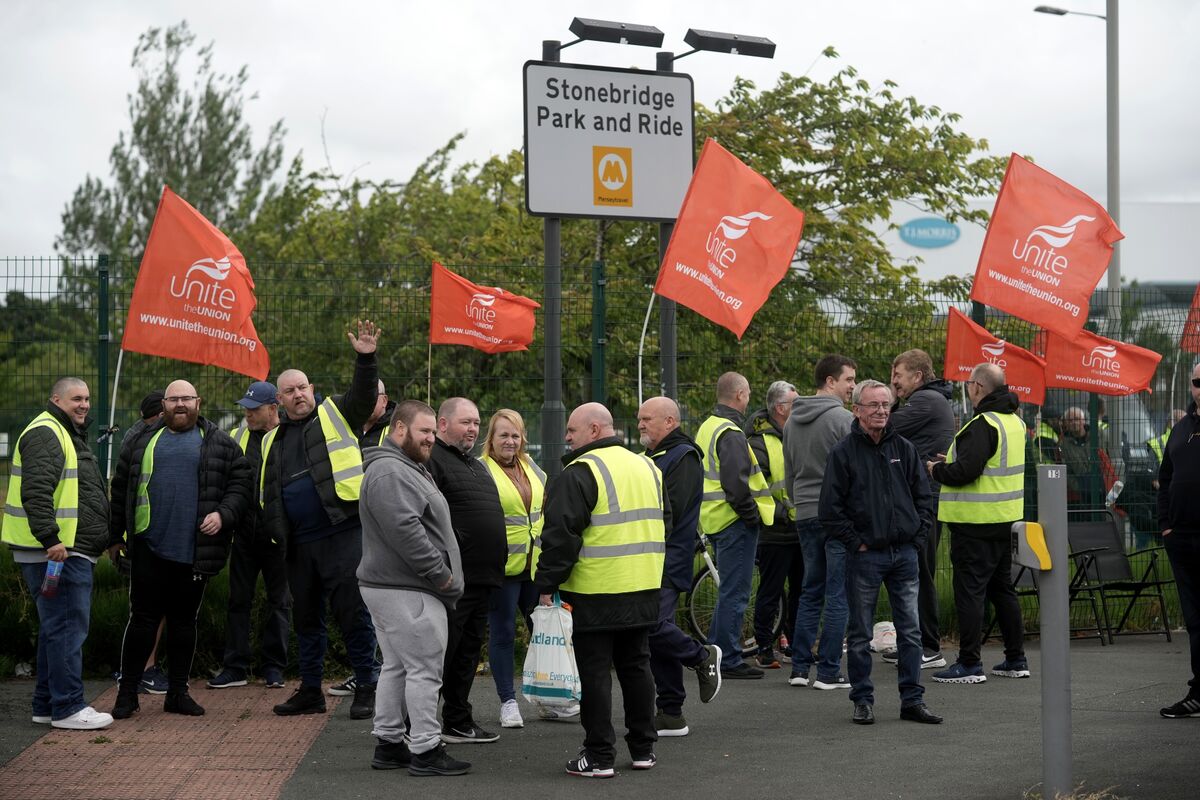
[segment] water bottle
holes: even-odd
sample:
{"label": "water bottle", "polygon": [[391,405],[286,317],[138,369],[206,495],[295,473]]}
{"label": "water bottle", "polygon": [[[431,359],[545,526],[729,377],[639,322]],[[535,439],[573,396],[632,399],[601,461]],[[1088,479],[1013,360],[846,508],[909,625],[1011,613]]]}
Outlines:
{"label": "water bottle", "polygon": [[53,561],[48,560],[44,579],[40,591],[41,596],[47,599],[52,599],[57,596],[60,577],[63,569],[63,562]]}
{"label": "water bottle", "polygon": [[1106,496],[1105,501],[1105,508],[1112,508],[1116,502],[1123,489],[1124,485],[1122,481],[1118,480],[1114,482],[1112,487]]}

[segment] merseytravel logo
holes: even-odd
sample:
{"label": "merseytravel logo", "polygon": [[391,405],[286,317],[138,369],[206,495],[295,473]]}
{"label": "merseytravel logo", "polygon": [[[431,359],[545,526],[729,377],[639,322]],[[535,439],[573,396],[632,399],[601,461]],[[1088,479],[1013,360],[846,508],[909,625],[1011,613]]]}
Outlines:
{"label": "merseytravel logo", "polygon": [[496,317],[496,312],[493,307],[497,298],[493,295],[485,293],[474,293],[465,309],[466,315],[476,327],[487,330],[493,330]]}
{"label": "merseytravel logo", "polygon": [[1067,247],[1072,242],[1078,226],[1082,223],[1096,221],[1094,216],[1079,214],[1060,225],[1043,225],[1035,227],[1027,236],[1023,243],[1018,239],[1014,239],[1012,251],[1013,257],[1019,262],[1021,272],[1056,287],[1061,284],[1060,278],[1065,274],[1070,265],[1069,261],[1057,248]]}
{"label": "merseytravel logo", "polygon": [[195,261],[188,267],[181,279],[176,274],[171,277],[169,291],[172,296],[187,301],[183,305],[184,311],[197,315],[225,321],[232,321],[230,312],[236,305],[237,297],[233,290],[222,285],[231,272],[231,261],[227,256],[219,259],[202,258]]}
{"label": "merseytravel logo", "polygon": [[615,206],[632,207],[633,198],[632,147],[593,146],[592,150],[593,204],[597,206]]}
{"label": "merseytravel logo", "polygon": [[1091,369],[1098,374],[1114,378],[1120,378],[1121,363],[1117,360],[1117,349],[1115,345],[1100,345],[1093,348],[1090,353],[1083,355],[1081,359],[1082,366]]}
{"label": "merseytravel logo", "polygon": [[1003,368],[1007,366],[1007,361],[1003,357],[1006,344],[1004,340],[1000,340],[994,343],[986,344],[981,345],[981,353],[984,360]]}

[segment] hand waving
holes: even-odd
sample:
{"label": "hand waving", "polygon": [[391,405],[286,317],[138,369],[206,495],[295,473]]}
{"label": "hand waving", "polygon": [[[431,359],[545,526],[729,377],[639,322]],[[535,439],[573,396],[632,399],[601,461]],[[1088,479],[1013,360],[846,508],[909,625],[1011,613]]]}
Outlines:
{"label": "hand waving", "polygon": [[355,351],[361,354],[367,354],[375,352],[381,331],[375,324],[368,320],[358,320],[357,325],[357,335],[351,330],[347,335]]}

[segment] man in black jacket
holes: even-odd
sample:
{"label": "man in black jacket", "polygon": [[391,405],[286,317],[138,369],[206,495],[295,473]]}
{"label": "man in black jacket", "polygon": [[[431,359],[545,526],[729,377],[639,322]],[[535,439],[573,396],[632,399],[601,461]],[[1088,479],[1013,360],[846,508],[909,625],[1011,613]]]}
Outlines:
{"label": "man in black jacket", "polygon": [[654,676],[658,711],[655,722],[659,737],[681,737],[691,732],[681,711],[687,695],[683,685],[683,666],[697,671],[701,703],[708,703],[715,697],[721,686],[720,668],[721,650],[718,645],[706,645],[684,633],[674,622],[679,593],[690,591],[695,557],[703,477],[702,454],[692,439],[679,428],[679,406],[670,398],[661,396],[648,399],[639,408],[637,420],[640,442],[663,475],[663,482],[674,522],[666,534],[666,553],[661,586],[658,623],[649,636],[651,670]]}
{"label": "man in black jacket", "polygon": [[486,465],[471,454],[480,430],[480,416],[476,404],[465,398],[455,397],[443,401],[438,413],[438,431],[428,469],[449,505],[454,530],[462,558],[464,592],[450,613],[447,650],[443,673],[442,698],[443,740],[450,743],[486,743],[496,741],[500,736],[482,729],[474,720],[469,697],[479,660],[487,624],[489,601],[493,589],[502,585],[507,554],[506,526],[497,488]]}
{"label": "man in black jacket", "polygon": [[567,763],[566,773],[581,777],[608,778],[614,776],[615,734],[612,723],[612,671],[616,671],[624,704],[626,738],[635,771],[655,766],[654,688],[648,638],[659,617],[666,530],[673,528],[660,472],[648,458],[626,451],[614,431],[611,413],[597,402],[576,407],[567,421],[565,440],[570,450],[563,458],[563,472],[548,486],[542,549],[534,576],[542,605],[549,605],[555,589],[572,608],[573,639],[581,686],[581,720],[586,736],[581,754]]}
{"label": "man in black jacket", "polygon": [[943,720],[926,708],[920,677],[921,644],[917,609],[919,552],[933,524],[931,494],[914,445],[894,432],[889,423],[892,394],[886,385],[869,379],[856,385],[852,397],[854,417],[849,435],[831,449],[819,502],[819,519],[826,530],[844,544],[849,555],[847,566],[847,596],[850,613],[847,660],[854,724],[872,724],[874,699],[869,648],[880,584],[887,587],[899,644],[898,685],[901,701],[900,717],[904,720],[935,724]]}
{"label": "man in black jacket", "polygon": [[1200,499],[1200,422],[1200,363],[1192,369],[1190,390],[1192,401],[1185,416],[1173,426],[1165,447],[1158,477],[1157,513],[1159,525],[1175,578],[1190,645],[1190,665],[1192,673],[1187,694],[1183,700],[1160,710],[1162,717],[1173,718],[1200,716]]}
{"label": "man in black jacket", "polygon": [[[108,541],[109,505],[104,477],[88,443],[90,393],[84,380],[66,376],[54,383],[47,408],[20,433],[14,453],[7,492],[2,535],[35,601],[39,625],[37,640],[37,673],[32,705],[32,722],[67,729],[92,730],[111,725],[112,717],[87,705],[82,677],[82,649],[89,627],[94,564]],[[56,592],[41,592],[48,568],[60,567]]]}
{"label": "man in black jacket", "polygon": [[341,630],[354,673],[351,719],[367,719],[374,715],[374,696],[378,673],[374,628],[360,594],[356,576],[362,548],[357,496],[362,478],[362,461],[356,434],[375,408],[378,376],[376,352],[380,331],[371,321],[359,321],[356,332],[346,334],[357,356],[351,388],[343,395],[318,400],[306,374],[292,368],[279,374],[276,383],[283,412],[279,426],[269,432],[262,442],[261,492],[262,522],[265,534],[287,549],[288,584],[293,598],[293,622],[298,642],[301,686],[287,701],[273,708],[280,716],[326,712],[321,688],[326,650],[325,605],[327,600]]}
{"label": "man in black jacket", "polygon": [[[954,414],[950,404],[953,388],[948,381],[936,377],[930,356],[924,350],[912,349],[899,354],[893,361],[891,380],[897,403],[892,410],[890,423],[895,433],[909,440],[916,447],[921,463],[944,456],[952,442],[955,430]],[[920,585],[918,599],[922,646],[921,669],[941,668],[947,665],[941,652],[936,585],[936,558],[940,540],[941,527],[936,521],[938,483],[931,482],[934,525],[921,550],[919,562]],[[894,663],[898,654],[894,650],[881,653],[884,660]]]}
{"label": "man in black jacket", "polygon": [[950,555],[954,570],[953,583],[960,638],[959,653],[956,663],[932,676],[934,682],[970,684],[986,682],[980,654],[985,599],[992,603],[1004,641],[1005,661],[992,667],[991,673],[1000,677],[1023,678],[1031,675],[1023,647],[1024,630],[1019,602],[1011,584],[1011,525],[1024,517],[1024,472],[1027,432],[1017,412],[1020,400],[1008,388],[1003,370],[992,363],[981,363],[974,368],[965,388],[976,414],[957,434],[945,460],[930,460],[925,463],[930,476],[941,485],[938,510],[940,520],[947,522],[951,538]]}
{"label": "man in black jacket", "polygon": [[201,400],[192,384],[178,379],[165,389],[163,422],[150,427],[123,448],[112,486],[112,515],[109,540],[111,557],[126,549],[131,560],[130,615],[123,641],[119,691],[112,715],[120,720],[139,710],[138,689],[147,658],[153,647],[160,618],[166,618],[165,637],[168,662],[168,688],[163,711],[192,716],[204,715],[204,709],[188,695],[188,679],[196,645],[196,618],[207,580],[222,569],[227,558],[233,529],[252,501],[252,478],[249,464],[232,438],[199,414]]}
{"label": "man in black jacket", "polygon": [[[235,532],[230,559],[229,598],[224,659],[222,672],[207,682],[208,688],[219,689],[246,685],[251,665],[251,616],[259,572],[263,575],[267,605],[264,621],[260,633],[262,676],[267,688],[283,688],[283,670],[287,664],[291,596],[288,588],[285,555],[282,545],[272,541],[263,529],[258,503],[251,503],[248,511]],[[246,455],[253,476],[260,474],[262,442],[267,433],[279,425],[277,388],[269,382],[255,381],[236,404],[243,409],[244,419],[230,434]]]}

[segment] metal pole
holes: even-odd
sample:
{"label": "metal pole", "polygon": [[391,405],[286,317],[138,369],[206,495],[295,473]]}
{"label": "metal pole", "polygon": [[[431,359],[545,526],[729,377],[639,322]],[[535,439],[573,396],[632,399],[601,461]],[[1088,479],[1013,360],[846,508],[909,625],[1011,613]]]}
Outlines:
{"label": "metal pole", "polygon": [[[676,302],[660,296],[660,369],[662,394],[677,400],[678,396]],[[659,224],[659,257],[658,262],[660,270],[674,227],[674,222],[667,222]],[[667,51],[661,51],[656,54],[656,67],[659,72],[673,72],[674,53]]]}
{"label": "metal pole", "polygon": [[[1106,46],[1107,100],[1106,126],[1107,130],[1107,201],[1109,214],[1119,227],[1120,219],[1119,94],[1118,46],[1119,42],[1118,0],[1106,0]],[[1122,333],[1120,242],[1113,244],[1113,251],[1107,274],[1108,314],[1111,320],[1110,327],[1112,338],[1120,340],[1125,338]],[[1108,411],[1110,455],[1122,479],[1125,473],[1121,432],[1121,408],[1119,403],[1114,401]]]}
{"label": "metal pole", "polygon": [[606,385],[606,368],[605,353],[607,341],[605,328],[606,314],[606,297],[605,293],[606,281],[604,260],[594,260],[592,267],[592,325],[591,398],[593,402],[605,403],[607,398]]}
{"label": "metal pole", "polygon": [[[544,399],[541,411],[541,424],[543,467],[549,477],[556,477],[561,470],[560,457],[564,450],[565,411],[562,396],[561,276],[561,218],[547,217],[544,221],[544,249],[545,253],[544,274]],[[560,60],[560,42],[556,40],[544,40],[542,44],[542,61],[555,62]]]}
{"label": "metal pole", "polygon": [[1043,528],[1052,568],[1039,576],[1042,664],[1042,719],[1043,797],[1050,798],[1069,795],[1073,792],[1070,688],[1069,551],[1067,531],[1066,470],[1064,465],[1040,465],[1038,469],[1038,519]]}
{"label": "metal pole", "polygon": [[[109,254],[100,254],[97,261],[99,282],[98,291],[97,332],[97,378],[98,386],[93,390],[98,392],[99,407],[97,417],[102,427],[110,417],[109,408],[108,364],[110,336],[109,325]],[[99,441],[95,453],[100,464],[107,464],[112,435],[104,435]]]}

